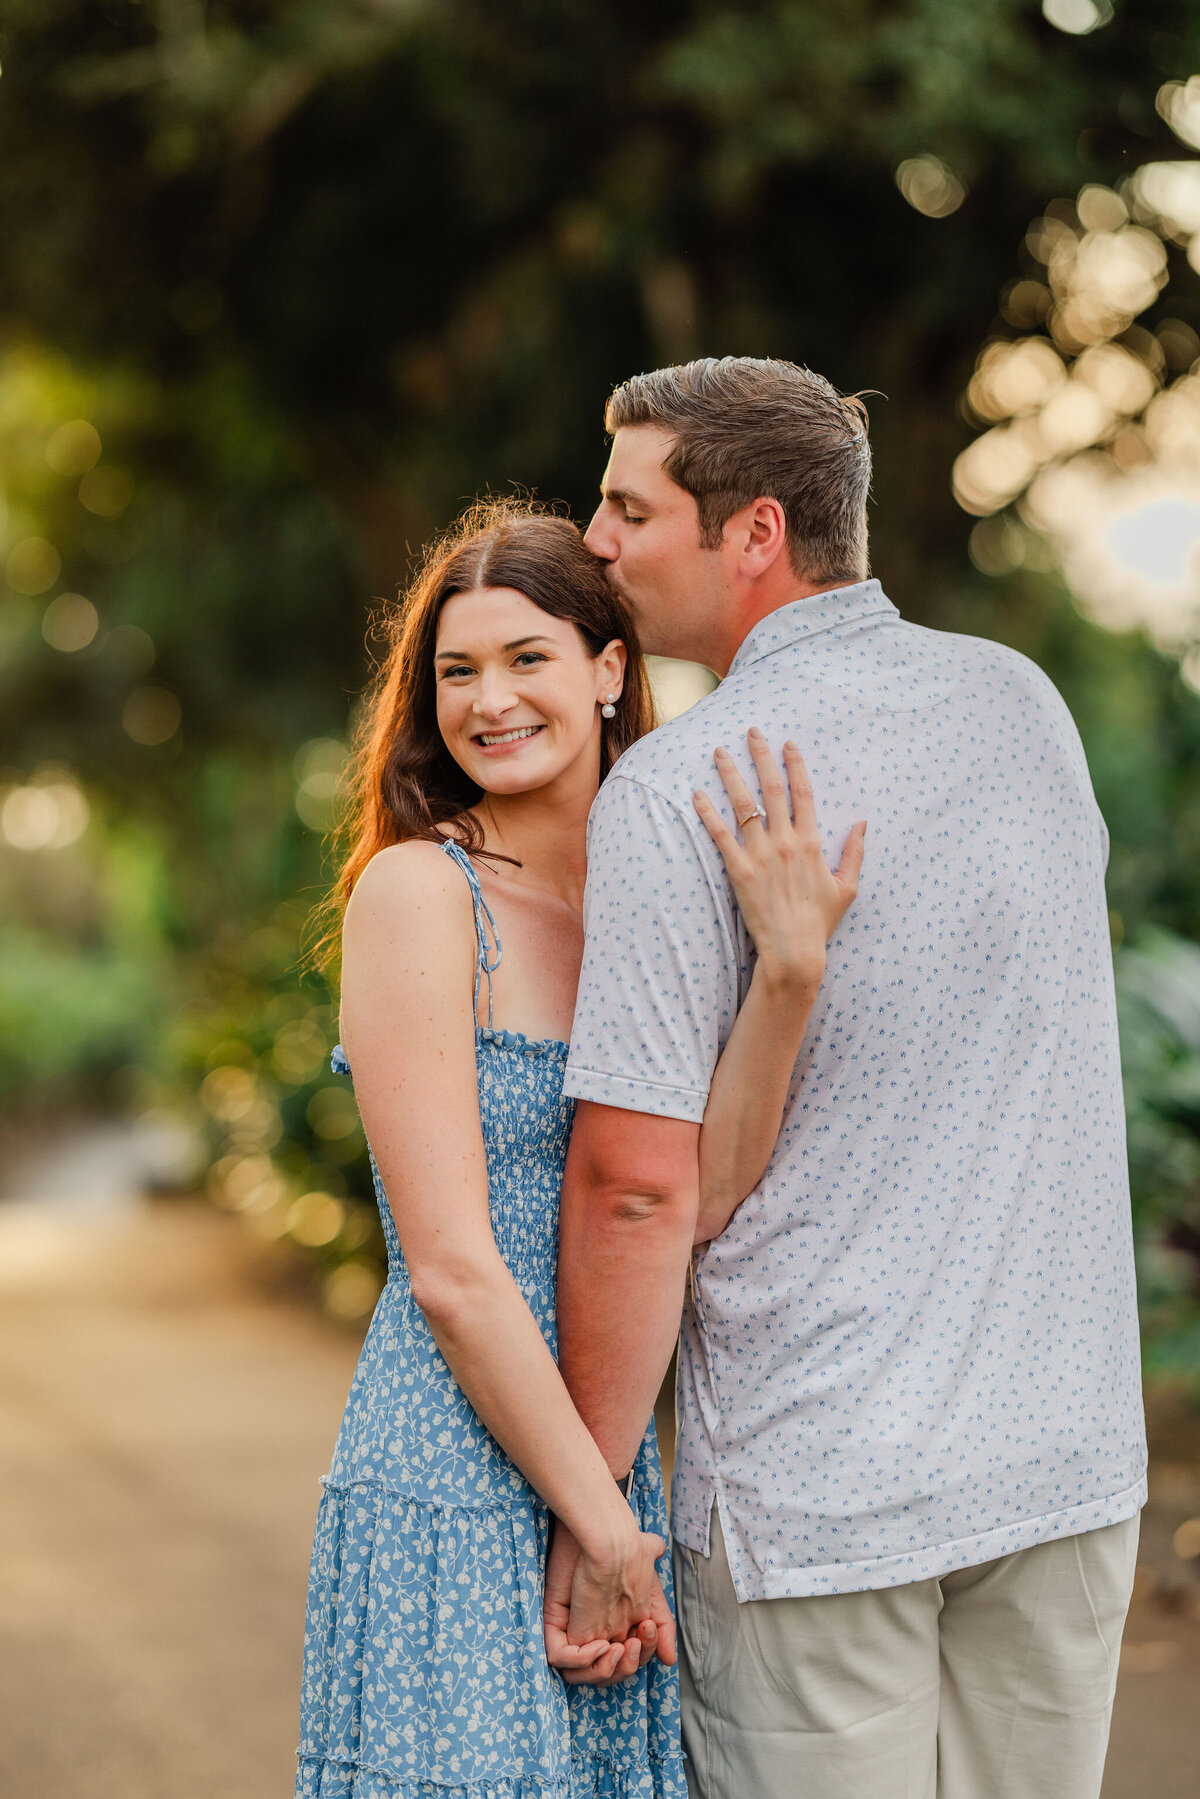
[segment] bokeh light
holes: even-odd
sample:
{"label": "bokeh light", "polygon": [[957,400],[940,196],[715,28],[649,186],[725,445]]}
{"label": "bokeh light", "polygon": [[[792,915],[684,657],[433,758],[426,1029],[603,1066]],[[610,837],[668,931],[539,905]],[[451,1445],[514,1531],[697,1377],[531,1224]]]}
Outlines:
{"label": "bokeh light", "polygon": [[0,801],[0,836],[9,847],[27,853],[65,848],[82,837],[89,824],[90,814],[86,798],[76,781],[58,770],[49,769],[28,784],[10,787]]}
{"label": "bokeh light", "polygon": [[1113,231],[1073,231],[1065,227],[1054,234],[1047,247],[1049,284],[1056,299],[1048,318],[1056,341],[1070,352],[1125,332],[1134,319],[1152,303],[1167,280],[1167,260],[1164,246],[1157,234],[1132,222]]}
{"label": "bokeh light", "polygon": [[1194,552],[1200,541],[1200,504],[1176,498],[1165,498],[1149,502],[1121,516],[1110,526],[1105,538],[1107,546],[1126,569],[1163,586],[1177,585],[1186,578]]}
{"label": "bokeh light", "polygon": [[259,1095],[259,1084],[252,1071],[236,1065],[218,1065],[205,1078],[200,1089],[200,1099],[213,1117],[225,1123],[233,1123],[247,1115],[256,1103]]}
{"label": "bokeh light", "polygon": [[96,637],[99,626],[99,615],[93,603],[83,595],[68,592],[60,595],[47,606],[42,622],[42,634],[49,645],[64,653],[75,653],[91,644]]}
{"label": "bokeh light", "polygon": [[1028,531],[1010,513],[983,518],[973,527],[968,542],[968,552],[975,567],[989,576],[1004,576],[1023,566],[1036,565],[1038,559],[1035,542]]}
{"label": "bokeh light", "polygon": [[322,832],[330,830],[336,822],[337,803],[347,762],[347,752],[344,744],[333,738],[318,738],[305,743],[295,756],[293,767],[297,785],[294,803],[298,816],[309,829]]}
{"label": "bokeh light", "polygon": [[1186,82],[1170,81],[1159,88],[1156,98],[1157,109],[1176,136],[1193,148],[1200,148],[1200,76],[1192,76]]}
{"label": "bokeh light", "polygon": [[1042,11],[1048,22],[1064,33],[1075,35],[1087,34],[1108,23],[1113,18],[1113,7],[1110,0],[1043,0]]}
{"label": "bokeh light", "polygon": [[39,595],[49,590],[58,579],[62,567],[59,552],[50,541],[40,535],[32,535],[19,540],[7,555],[5,577],[9,586],[17,593],[29,596]]}
{"label": "bokeh light", "polygon": [[136,743],[146,746],[160,745],[173,737],[179,728],[181,721],[181,708],[177,697],[167,689],[156,686],[146,686],[134,690],[126,700],[122,713],[122,725],[127,735]]}
{"label": "bokeh light", "polygon": [[[1070,201],[1054,201],[1028,229],[1025,248],[1047,269],[1043,332],[993,340],[983,346],[965,399],[970,414],[986,427],[959,457],[951,474],[955,495],[964,509],[987,521],[1016,503],[1024,524],[975,527],[970,542],[971,557],[982,572],[1001,575],[1026,560],[1026,526],[1052,544],[1072,589],[1093,618],[1115,630],[1144,626],[1161,646],[1183,657],[1189,679],[1198,659],[1188,652],[1200,634],[1200,565],[1196,555],[1200,478],[1200,336],[1186,320],[1166,316],[1151,333],[1134,322],[1157,300],[1168,278],[1167,244],[1200,245],[1200,163],[1147,163],[1115,190],[1090,182]],[[1195,88],[1180,84],[1166,109],[1174,123],[1186,125]],[[1007,289],[1008,318],[1022,282]],[[1037,312],[1031,301],[1021,303],[1027,317]]]}
{"label": "bokeh light", "polygon": [[1160,646],[1180,654],[1200,633],[1200,592],[1191,536],[1192,523],[1200,516],[1200,481],[1188,489],[1151,462],[1136,471],[1123,471],[1108,459],[1090,453],[1042,470],[1020,503],[1025,516],[1055,543],[1067,581],[1091,616],[1111,630],[1146,629]]}
{"label": "bokeh light", "polygon": [[918,211],[931,218],[944,218],[956,211],[966,197],[966,189],[963,183],[939,157],[928,153],[903,160],[898,166],[895,175],[896,184],[906,201]]}
{"label": "bokeh light", "polygon": [[332,1270],[326,1280],[323,1292],[324,1305],[333,1317],[350,1322],[367,1316],[372,1312],[382,1289],[383,1282],[378,1270],[373,1266],[359,1260],[351,1260]]}
{"label": "bokeh light", "polygon": [[275,1146],[282,1136],[282,1119],[271,1090],[253,1071],[235,1064],[219,1064],[204,1078],[199,1091],[200,1102],[212,1119],[225,1128],[227,1154],[261,1155]]}
{"label": "bokeh light", "polygon": [[127,623],[122,623],[115,626],[107,635],[106,648],[110,658],[119,662],[127,676],[135,677],[144,675],[154,666],[157,653],[153,638],[141,627]]}
{"label": "bokeh light", "polygon": [[88,473],[98,461],[102,450],[101,438],[93,425],[85,419],[79,418],[64,423],[53,432],[45,446],[45,460],[52,471],[62,476],[80,477]]}
{"label": "bokeh light", "polygon": [[1038,337],[1009,342],[991,342],[981,352],[975,373],[968,390],[968,401],[975,413],[984,419],[1001,420],[1036,410],[1066,378],[1066,368],[1060,354],[1045,338]]}
{"label": "bokeh light", "polygon": [[1200,162],[1159,161],[1145,164],[1134,173],[1125,185],[1132,211],[1143,223],[1150,224],[1178,242],[1187,243],[1200,229]]}
{"label": "bokeh light", "polygon": [[330,1087],[320,1088],[313,1094],[306,1109],[306,1118],[317,1137],[327,1140],[339,1140],[355,1134],[359,1131],[359,1113],[353,1094],[346,1087]]}
{"label": "bokeh light", "polygon": [[233,1155],[219,1158],[213,1165],[209,1179],[209,1190],[215,1200],[227,1209],[246,1213],[269,1210],[287,1200],[287,1183],[268,1155]]}
{"label": "bokeh light", "polygon": [[78,494],[80,502],[88,511],[102,518],[114,518],[120,516],[127,508],[133,496],[133,480],[125,469],[105,466],[96,468],[84,475],[79,484]]}
{"label": "bokeh light", "polygon": [[297,1085],[306,1082],[327,1065],[330,1048],[325,1032],[316,1020],[310,1016],[290,1021],[282,1026],[276,1035],[271,1057],[273,1069],[282,1079]]}
{"label": "bokeh light", "polygon": [[287,1231],[294,1241],[306,1247],[317,1248],[330,1244],[340,1234],[345,1218],[345,1206],[340,1200],[325,1192],[308,1192],[296,1199],[288,1210]]}
{"label": "bokeh light", "polygon": [[1084,186],[1076,196],[1075,211],[1080,224],[1088,232],[1114,232],[1126,223],[1129,215],[1125,201],[1113,188],[1093,183]]}

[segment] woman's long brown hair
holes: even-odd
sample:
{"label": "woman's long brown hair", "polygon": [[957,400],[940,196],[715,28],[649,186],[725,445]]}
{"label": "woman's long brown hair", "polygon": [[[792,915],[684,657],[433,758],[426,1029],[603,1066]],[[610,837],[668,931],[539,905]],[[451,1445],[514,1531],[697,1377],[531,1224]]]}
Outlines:
{"label": "woman's long brown hair", "polygon": [[573,523],[521,500],[478,501],[426,551],[419,571],[397,604],[384,613],[378,625],[389,646],[368,690],[355,734],[345,815],[338,832],[340,868],[320,922],[325,927],[312,955],[324,967],[335,961],[340,920],[358,878],[379,850],[412,839],[441,842],[453,834],[470,855],[481,853],[484,833],[469,809],[483,797],[448,751],[437,724],[434,655],[440,609],[451,596],[484,588],[516,589],[550,616],[572,622],[594,658],[615,638],[626,644],[627,665],[615,717],[603,723],[600,776],[602,780],[620,754],[654,726],[651,692],[630,609],[610,584]]}

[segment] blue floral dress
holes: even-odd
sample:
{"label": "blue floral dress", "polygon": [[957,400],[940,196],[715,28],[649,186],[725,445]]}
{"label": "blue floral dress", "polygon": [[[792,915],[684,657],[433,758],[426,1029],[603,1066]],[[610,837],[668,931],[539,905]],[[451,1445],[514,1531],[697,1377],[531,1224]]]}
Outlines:
{"label": "blue floral dress", "polygon": [[[685,1799],[676,1673],[657,1662],[613,1688],[567,1688],[545,1660],[542,1630],[543,1574],[548,1535],[547,1508],[478,1418],[453,1378],[417,1305],[377,1168],[374,1183],[387,1244],[389,1274],[360,1357],[318,1514],[309,1584],[296,1799],[642,1799]],[[494,1236],[552,1351],[556,1349],[555,1298],[558,1203],[574,1103],[561,1093],[567,1045],[492,1028],[491,977],[502,952],[474,870],[458,844],[445,846],[471,884],[479,946],[475,991],[487,976],[489,1027],[476,1027],[479,1095]],[[665,1500],[652,1422],[636,1463],[631,1502],[645,1529],[666,1535]],[[334,1071],[350,1072],[339,1047]]]}

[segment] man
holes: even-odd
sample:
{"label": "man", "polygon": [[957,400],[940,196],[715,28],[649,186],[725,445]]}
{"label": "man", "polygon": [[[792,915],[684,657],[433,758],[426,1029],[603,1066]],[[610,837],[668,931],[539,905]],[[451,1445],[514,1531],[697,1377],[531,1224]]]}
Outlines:
{"label": "man", "polygon": [[[590,825],[585,957],[565,1088],[579,1101],[563,1196],[559,1288],[560,1359],[572,1393],[618,1478],[630,1467],[683,1320],[673,1512],[686,1750],[693,1793],[705,1799],[1026,1799],[1092,1799],[1099,1792],[1122,1623],[1130,1594],[1145,1463],[1120,1083],[1103,877],[1107,844],[1078,737],[1058,694],[1035,667],[1003,646],[906,625],[867,571],[868,448],[862,406],[792,364],[726,357],[639,376],[616,390],[607,411],[613,449],[587,540],[636,609],[648,651],[704,662],[724,678],[718,691],[626,753],[595,802]],[[720,1238],[694,1255],[698,1132],[712,1071],[745,989],[751,956],[718,855],[691,805],[695,788],[714,790],[712,748],[729,745],[754,791],[745,731],[801,742],[828,854],[865,815],[871,840],[858,900],[834,938],[769,1169]]]}

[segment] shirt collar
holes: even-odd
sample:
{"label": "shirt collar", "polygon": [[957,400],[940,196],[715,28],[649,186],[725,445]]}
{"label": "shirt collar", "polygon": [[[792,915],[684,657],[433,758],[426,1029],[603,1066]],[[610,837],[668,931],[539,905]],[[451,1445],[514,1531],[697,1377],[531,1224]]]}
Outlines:
{"label": "shirt collar", "polygon": [[777,609],[758,622],[742,642],[730,666],[726,679],[750,664],[790,644],[869,617],[885,615],[898,616],[898,610],[885,596],[878,579],[873,578],[806,597]]}

